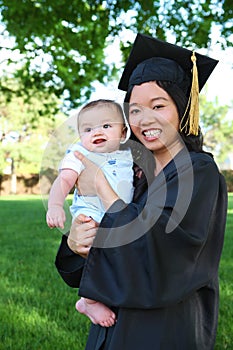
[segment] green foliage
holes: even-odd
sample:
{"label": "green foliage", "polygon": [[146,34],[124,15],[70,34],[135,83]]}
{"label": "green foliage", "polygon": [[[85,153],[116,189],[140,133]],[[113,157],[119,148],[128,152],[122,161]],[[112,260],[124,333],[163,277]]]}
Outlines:
{"label": "green foliage", "polygon": [[0,96],[0,131],[7,136],[11,131],[16,132],[19,138],[14,142],[10,142],[3,138],[1,143],[0,154],[0,174],[3,173],[5,168],[9,166],[8,159],[10,158],[14,159],[15,173],[20,174],[39,173],[42,159],[42,154],[50,135],[59,124],[66,119],[64,115],[58,113],[57,110],[58,100],[53,96],[48,97],[41,92],[36,95],[31,97],[29,102],[22,97],[15,96],[9,101],[7,100],[7,96],[5,95]]}
{"label": "green foliage", "polygon": [[233,170],[223,170],[221,171],[225,178],[227,184],[228,192],[233,192]]}
{"label": "green foliage", "polygon": [[231,107],[226,105],[223,106],[219,105],[217,97],[214,101],[208,101],[205,95],[201,94],[200,97],[200,118],[202,126],[204,137],[204,145],[207,150],[215,155],[216,160],[220,163],[224,161],[228,153],[233,150],[233,120],[229,118],[228,113]]}
{"label": "green foliage", "polygon": [[[38,196],[7,196],[0,199],[1,224],[1,249],[0,262],[1,266],[0,275],[0,286],[1,290],[0,311],[2,321],[0,331],[0,350],[60,350],[69,349],[84,350],[90,323],[86,317],[77,313],[74,307],[77,297],[77,292],[66,285],[59,276],[54,266],[54,261],[60,240],[60,231],[47,229],[45,222],[45,213],[41,200]],[[229,207],[226,234],[223,252],[220,265],[220,301],[219,324],[215,350],[232,349],[233,339],[233,328],[232,324],[233,312],[233,276],[232,272],[233,266],[232,258],[233,254],[233,242],[232,238],[233,226],[233,194],[229,194]],[[14,212],[14,220],[11,219]]]}
{"label": "green foliage", "polygon": [[[2,37],[10,37],[15,40],[10,50],[21,53],[21,62],[19,66],[19,58],[11,54],[8,60],[8,64],[17,63],[16,76],[22,83],[22,89],[17,89],[17,94],[28,94],[29,90],[43,91],[63,98],[71,107],[79,104],[89,97],[93,89],[92,83],[96,80],[100,82],[106,82],[115,72],[114,66],[104,63],[106,45],[116,37],[120,37],[124,30],[128,29],[133,32],[144,32],[165,39],[171,34],[176,37],[176,42],[186,46],[207,47],[211,41],[212,28],[218,26],[223,46],[232,45],[231,37],[233,32],[232,25],[233,11],[229,0],[218,1],[214,0],[199,1],[195,0],[153,0],[135,1],[129,0],[109,1],[49,0],[26,0],[22,1],[14,0],[0,0],[2,19],[6,29],[2,32]],[[129,44],[127,37],[121,44],[123,51],[123,58],[127,57]],[[2,91],[8,89],[3,85]]]}
{"label": "green foliage", "polygon": [[2,12],[3,20],[6,25],[6,31],[16,39],[15,48],[23,54],[21,67],[17,68],[17,76],[24,84],[25,90],[30,89],[44,90],[51,93],[54,92],[59,98],[62,94],[69,101],[82,100],[83,90],[84,89],[86,97],[90,96],[92,89],[85,89],[95,78],[102,82],[105,76],[109,74],[110,68],[102,64],[104,56],[105,39],[108,34],[108,9],[104,8],[100,2],[86,2],[74,1],[67,3],[67,1],[49,1],[49,4],[42,1],[36,1],[26,0],[20,3],[16,0],[10,3],[6,1],[1,1]]}
{"label": "green foliage", "polygon": [[[131,43],[127,36],[127,30],[131,32],[143,32],[165,39],[171,34],[176,37],[176,42],[187,46],[207,47],[211,42],[212,27],[217,26],[222,34],[221,41],[225,46],[231,44],[233,10],[229,0],[218,1],[212,0],[205,1],[189,0],[162,0],[136,1],[128,0],[110,1],[24,0],[0,0],[1,18],[1,46],[2,52],[0,94],[0,132],[16,131],[21,135],[20,142],[4,145],[0,148],[0,174],[9,165],[6,160],[8,156],[13,157],[17,173],[39,173],[43,150],[50,134],[57,128],[61,119],[59,112],[61,106],[66,113],[73,107],[81,104],[90,97],[93,87],[92,83],[97,80],[106,83],[117,74],[114,64],[105,64],[105,49],[108,44],[113,42],[116,37],[125,38],[120,41],[123,62],[127,59]],[[232,123],[226,120],[226,108],[204,101],[202,118],[205,129],[207,148],[215,153],[218,160],[222,160],[230,149],[233,142],[225,142],[232,139]],[[62,153],[61,148],[53,142],[54,150],[50,146],[47,158],[56,162]],[[48,171],[44,167],[42,171]]]}
{"label": "green foliage", "polygon": [[[69,125],[68,121],[66,121],[57,128],[50,137],[48,142],[44,150],[42,159],[40,165],[40,180],[42,195],[47,196],[53,182],[58,174],[58,171],[60,163],[63,158],[66,151],[71,144],[78,141],[77,133],[75,128]],[[72,119],[74,125],[77,121],[76,115],[72,116],[74,117],[69,118],[69,123]]]}

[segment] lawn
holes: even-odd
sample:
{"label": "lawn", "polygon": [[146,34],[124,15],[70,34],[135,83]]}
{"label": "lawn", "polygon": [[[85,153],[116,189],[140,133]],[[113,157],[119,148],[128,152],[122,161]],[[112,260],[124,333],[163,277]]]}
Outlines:
{"label": "lawn", "polygon": [[1,228],[0,237],[1,246],[0,263],[0,317],[1,321],[0,330],[0,350],[77,350],[84,350],[89,327],[89,322],[84,316],[77,313],[74,306],[77,299],[77,291],[65,285],[56,271],[54,264],[55,255],[60,241],[61,233],[57,230],[50,230],[45,223],[45,211],[40,197],[32,196],[24,197],[18,196],[0,197]]}
{"label": "lawn", "polygon": [[[0,263],[1,267],[0,272],[0,317],[1,321],[0,332],[0,350],[84,350],[89,327],[89,322],[84,316],[77,313],[74,307],[77,297],[77,291],[65,285],[56,271],[53,263],[60,240],[61,234],[58,230],[49,230],[45,223],[45,211],[40,196],[7,196],[0,198],[0,209],[1,221],[0,238],[1,246]],[[220,290],[221,294],[219,324],[217,339],[215,350],[233,349],[233,327],[232,323],[233,315],[233,242],[232,238],[233,226],[233,194],[229,194],[229,209],[226,236],[220,268]]]}
{"label": "lawn", "polygon": [[220,272],[219,276],[220,280],[220,305],[219,322],[218,333],[216,343],[215,350],[222,350],[226,349],[231,350],[233,349],[233,290],[233,193],[231,193],[228,198],[229,198],[228,214],[226,231],[223,252],[220,264]]}

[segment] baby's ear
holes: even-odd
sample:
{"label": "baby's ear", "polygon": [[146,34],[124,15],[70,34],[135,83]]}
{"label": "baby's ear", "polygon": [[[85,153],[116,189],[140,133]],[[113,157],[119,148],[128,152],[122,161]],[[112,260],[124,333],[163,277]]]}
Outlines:
{"label": "baby's ear", "polygon": [[122,130],[122,136],[121,134],[120,144],[124,144],[126,141],[126,133],[127,129],[125,126]]}
{"label": "baby's ear", "polygon": [[123,130],[122,131],[122,135],[121,139],[120,144],[123,144],[127,142],[130,137],[131,131],[130,132],[130,127],[128,126],[124,126]]}

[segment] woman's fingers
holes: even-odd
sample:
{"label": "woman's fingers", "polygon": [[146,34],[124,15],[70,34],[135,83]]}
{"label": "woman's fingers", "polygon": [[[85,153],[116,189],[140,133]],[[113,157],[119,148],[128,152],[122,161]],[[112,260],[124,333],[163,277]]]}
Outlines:
{"label": "woman's fingers", "polygon": [[74,221],[72,224],[68,238],[68,245],[72,251],[73,250],[76,253],[82,256],[86,257],[93,242],[96,235],[98,225],[92,218],[87,216],[83,214],[80,214]]}
{"label": "woman's fingers", "polygon": [[77,151],[75,151],[74,154],[84,165],[84,166],[89,165],[92,163],[92,162],[85,157],[81,152]]}
{"label": "woman's fingers", "polygon": [[93,219],[89,216],[87,216],[83,214],[79,214],[75,219],[74,222],[77,224],[82,224],[86,222],[89,222]]}

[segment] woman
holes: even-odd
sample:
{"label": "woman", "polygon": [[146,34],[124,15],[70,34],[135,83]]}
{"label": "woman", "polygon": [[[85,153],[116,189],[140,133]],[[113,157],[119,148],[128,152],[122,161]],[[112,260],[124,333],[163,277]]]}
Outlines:
{"label": "woman", "polygon": [[[197,83],[201,89],[217,62],[204,56],[194,55],[189,51],[144,35],[138,34],[118,87],[127,91],[125,100],[128,104],[126,110],[132,132],[131,146],[135,154],[135,193],[133,203],[126,205],[113,191],[100,171],[81,154],[76,154],[86,167],[85,179],[80,190],[86,193],[98,193],[107,211],[98,229],[92,219],[81,215],[73,225],[69,236],[64,236],[56,260],[57,269],[65,281],[72,287],[79,287],[79,295],[99,301],[111,307],[117,317],[117,323],[108,329],[92,324],[86,348],[88,350],[133,350],[150,349],[209,350],[214,348],[218,315],[218,268],[222,249],[226,218],[227,196],[225,183],[211,155],[202,151],[202,138],[198,122]],[[154,161],[147,161],[143,150],[150,151]],[[199,70],[199,77],[197,82],[197,69]],[[93,172],[96,180],[94,185]]]}

